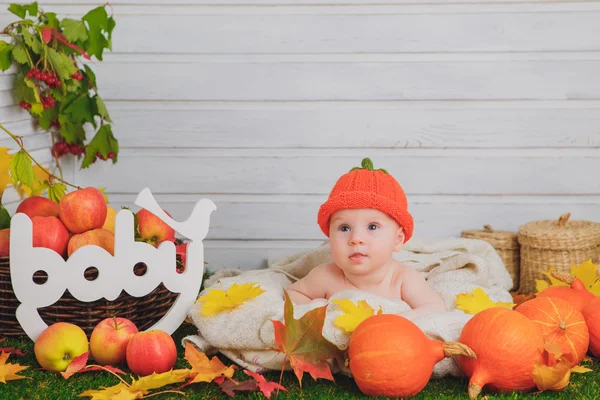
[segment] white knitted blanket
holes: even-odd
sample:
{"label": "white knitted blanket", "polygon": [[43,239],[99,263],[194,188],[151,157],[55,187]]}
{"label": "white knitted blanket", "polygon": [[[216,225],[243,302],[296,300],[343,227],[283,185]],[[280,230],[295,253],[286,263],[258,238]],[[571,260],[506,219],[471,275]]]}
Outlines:
{"label": "white knitted blanket", "polygon": [[[284,290],[292,283],[293,277],[302,278],[315,266],[330,261],[329,245],[326,241],[321,247],[275,261],[269,261],[269,268],[244,272],[228,270],[215,274],[204,287],[226,289],[235,282],[242,283],[257,282],[266,292],[233,310],[208,317],[200,316],[202,303],[195,303],[187,313],[198,329],[198,335],[187,336],[183,341],[190,341],[203,351],[209,353],[219,351],[243,367],[259,372],[268,369],[281,370],[283,357],[272,350],[265,350],[275,347],[272,320],[283,321]],[[456,293],[470,292],[475,288],[483,288],[493,301],[512,302],[509,291],[513,283],[502,261],[490,244],[481,240],[457,238],[435,239],[422,239],[413,237],[400,252],[394,254],[395,259],[423,273],[428,283],[443,299],[449,311],[420,317],[413,320],[429,338],[444,341],[457,341],[465,324],[472,316],[455,308]],[[332,324],[342,311],[330,300],[347,298],[352,301],[365,300],[376,310],[381,306],[384,313],[398,313],[411,309],[405,302],[381,297],[370,293],[350,290],[338,293],[329,300],[316,300],[308,304],[294,306],[294,317],[299,318],[310,309],[328,304],[322,335],[341,350],[347,350],[350,336]],[[433,372],[433,378],[440,378],[447,375],[460,376],[461,372],[453,359],[446,359],[437,363]],[[349,371],[333,359],[331,363],[334,371]]]}

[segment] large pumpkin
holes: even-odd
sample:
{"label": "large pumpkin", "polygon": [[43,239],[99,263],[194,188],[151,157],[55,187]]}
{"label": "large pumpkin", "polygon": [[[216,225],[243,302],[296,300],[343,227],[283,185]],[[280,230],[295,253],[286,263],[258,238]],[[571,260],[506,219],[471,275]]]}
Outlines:
{"label": "large pumpkin", "polygon": [[389,314],[382,314],[370,317],[363,321],[352,334],[349,346],[349,366],[353,376],[360,390],[365,394],[371,396],[401,397],[405,398],[413,396],[420,392],[427,384],[431,376],[435,364],[446,357],[461,355],[468,357],[475,357],[474,353],[461,343],[451,342],[445,343],[427,338],[423,332],[412,322],[400,316]]}
{"label": "large pumpkin", "polygon": [[535,384],[531,374],[537,360],[541,363],[544,349],[544,338],[537,325],[522,314],[512,310],[497,307],[487,309],[478,313],[466,323],[460,337],[460,342],[470,347],[477,355],[476,359],[459,356],[457,360],[463,372],[470,378],[468,390],[470,398],[476,398],[485,385],[494,391],[522,391],[534,388]]}
{"label": "large pumpkin", "polygon": [[588,349],[589,343],[589,334],[587,325],[581,312],[577,311],[573,305],[567,301],[559,298],[545,297],[541,297],[524,302],[514,310],[521,313],[537,324],[541,330],[546,342],[558,344],[563,354],[572,354],[573,358],[572,365],[578,365],[584,357]]}
{"label": "large pumpkin", "polygon": [[552,275],[557,279],[565,283],[569,284],[569,287],[561,286],[551,286],[548,288],[541,291],[536,297],[551,297],[560,298],[569,302],[574,305],[576,309],[580,312],[588,305],[595,296],[593,293],[589,292],[582,281],[571,274],[557,271],[552,271]]}
{"label": "large pumpkin", "polygon": [[600,297],[595,297],[590,303],[583,311],[583,315],[589,330],[590,340],[589,345],[589,349],[592,354],[596,357],[600,357]]}

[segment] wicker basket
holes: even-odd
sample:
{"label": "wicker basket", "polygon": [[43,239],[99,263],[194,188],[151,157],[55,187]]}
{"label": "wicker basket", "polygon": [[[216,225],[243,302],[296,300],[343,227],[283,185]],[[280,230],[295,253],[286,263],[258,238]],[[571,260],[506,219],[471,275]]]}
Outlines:
{"label": "wicker basket", "polygon": [[547,220],[530,222],[520,227],[518,233],[518,240],[521,246],[521,254],[520,284],[519,293],[530,293],[536,290],[536,279],[544,279],[543,273],[552,267],[561,272],[570,272],[572,266],[591,259],[594,263],[600,259],[600,223],[578,220],[569,220],[570,212],[560,216],[557,221]]}
{"label": "wicker basket", "polygon": [[[176,300],[178,294],[170,292],[162,284],[153,291],[144,297],[132,297],[124,291],[114,302],[103,299],[91,302],[83,302],[76,299],[66,291],[63,295],[54,305],[38,309],[41,317],[49,325],[55,322],[71,322],[82,328],[89,336],[96,324],[103,319],[115,316],[126,318],[134,322],[140,331],[150,327],[166,314]],[[10,278],[9,258],[3,256],[0,260],[0,336],[21,336],[26,335],[15,317],[16,309],[19,303],[14,294]],[[143,275],[147,267],[141,263],[134,267],[135,274],[139,276]],[[36,273],[33,278],[35,282],[42,283],[46,278],[45,273]],[[97,270],[90,270],[85,272],[86,279],[93,280],[97,275]]]}
{"label": "wicker basket", "polygon": [[503,262],[513,281],[513,291],[519,287],[519,280],[520,258],[519,245],[516,232],[506,231],[496,231],[489,225],[484,225],[482,230],[468,230],[460,232],[463,238],[478,239],[488,242],[493,246]]}

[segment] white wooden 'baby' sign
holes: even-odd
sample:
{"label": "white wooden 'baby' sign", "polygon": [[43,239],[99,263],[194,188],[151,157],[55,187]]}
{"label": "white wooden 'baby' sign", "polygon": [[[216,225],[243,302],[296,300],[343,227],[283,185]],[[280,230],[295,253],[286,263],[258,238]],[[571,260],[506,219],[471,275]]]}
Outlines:
{"label": "white wooden 'baby' sign", "polygon": [[[187,246],[186,267],[183,273],[176,272],[176,256],[174,243],[166,240],[157,248],[147,243],[134,241],[134,214],[125,208],[116,215],[114,256],[99,246],[89,245],[80,247],[65,261],[59,254],[48,248],[32,247],[32,222],[26,214],[18,213],[11,219],[10,244],[10,269],[13,292],[20,303],[16,311],[16,317],[25,333],[34,341],[47,326],[40,316],[38,310],[56,303],[68,289],[74,298],[84,302],[89,302],[104,298],[112,302],[125,290],[130,296],[141,297],[150,293],[162,282],[168,291],[179,294],[171,309],[158,322],[148,329],[159,329],[171,334],[183,323],[189,308],[194,302],[201,286],[204,268],[203,240],[208,233],[210,214],[217,208],[209,198],[198,201],[188,219],[183,222],[176,222],[164,212],[152,195],[149,189],[145,188],[138,194],[135,204],[150,211],[176,231],[190,240]],[[48,277],[45,283],[39,284],[32,281],[35,271],[44,271]],[[84,271],[92,266],[98,270],[98,277],[90,282],[85,278]],[[134,267],[139,261],[147,264],[147,272],[142,276],[135,276]]]}

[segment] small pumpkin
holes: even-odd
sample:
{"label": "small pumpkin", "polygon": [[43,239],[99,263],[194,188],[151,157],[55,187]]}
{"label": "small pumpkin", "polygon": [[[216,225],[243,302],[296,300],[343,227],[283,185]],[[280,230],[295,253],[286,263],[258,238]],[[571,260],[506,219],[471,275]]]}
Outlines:
{"label": "small pumpkin", "polygon": [[582,313],[588,327],[589,331],[590,338],[589,347],[590,352],[596,357],[600,357],[600,297],[595,297],[588,306],[584,308],[583,313]]}
{"label": "small pumpkin", "polygon": [[581,312],[577,311],[573,305],[567,301],[559,298],[545,297],[541,297],[524,302],[517,307],[515,311],[520,312],[538,325],[543,335],[546,342],[558,344],[563,354],[572,354],[573,358],[573,366],[579,364],[583,359],[588,349],[590,336],[584,317]]}
{"label": "small pumpkin", "polygon": [[551,286],[541,291],[536,297],[551,297],[560,298],[569,302],[574,305],[576,309],[580,312],[587,306],[592,299],[596,297],[593,293],[589,292],[582,281],[571,274],[557,271],[552,271],[552,276],[561,281],[570,285],[570,287],[560,286]]}
{"label": "small pumpkin", "polygon": [[459,356],[457,360],[463,372],[470,378],[468,388],[469,397],[473,399],[477,397],[485,385],[494,391],[524,391],[536,387],[532,374],[536,361],[543,362],[544,340],[542,333],[535,323],[520,313],[506,308],[494,307],[482,311],[478,313],[466,323],[459,340],[472,349],[477,355],[476,359]]}
{"label": "small pumpkin", "polygon": [[356,382],[361,392],[369,396],[379,396],[408,398],[418,394],[426,385],[429,381],[435,364],[446,357],[461,355],[468,357],[475,357],[473,351],[463,344],[456,342],[443,342],[427,338],[420,328],[412,322],[400,316],[391,314],[382,314],[369,317],[357,326],[351,337],[349,345],[349,367]]}

